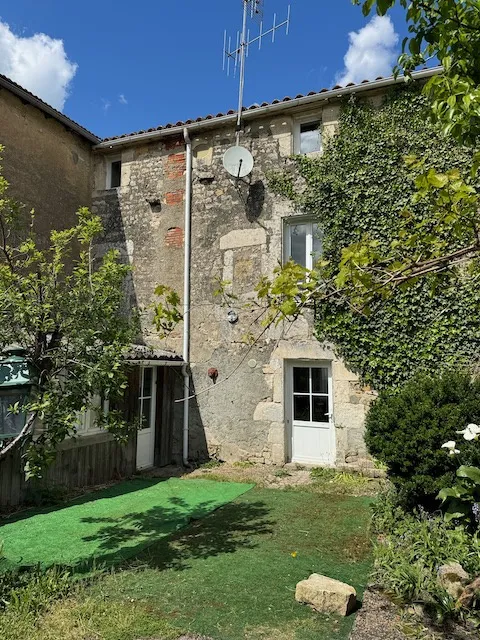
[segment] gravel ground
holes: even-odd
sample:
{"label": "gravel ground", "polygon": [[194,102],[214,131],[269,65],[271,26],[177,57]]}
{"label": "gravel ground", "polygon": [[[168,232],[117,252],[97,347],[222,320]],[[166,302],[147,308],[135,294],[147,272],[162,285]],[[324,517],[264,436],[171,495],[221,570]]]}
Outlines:
{"label": "gravel ground", "polygon": [[349,640],[406,640],[406,636],[399,630],[400,619],[396,606],[379,593],[371,589],[367,589],[364,594],[362,607],[357,614],[354,626]]}
{"label": "gravel ground", "polygon": [[409,640],[413,639],[430,640],[478,640],[479,636],[477,631],[469,630],[462,625],[452,624],[442,629],[433,626],[424,618],[420,618],[407,611],[402,613],[400,609],[381,593],[372,588],[365,590],[362,607],[357,614],[354,626],[349,640]]}
{"label": "gravel ground", "polygon": [[292,488],[313,488],[320,493],[341,493],[350,495],[365,496],[376,495],[385,482],[382,478],[367,478],[358,476],[358,482],[355,475],[347,474],[339,474],[340,480],[344,477],[346,481],[336,483],[330,479],[312,481],[310,473],[312,467],[298,465],[291,463],[281,467],[272,465],[240,463],[223,463],[217,466],[208,467],[202,466],[189,472],[184,476],[210,478],[217,480],[227,480],[237,482],[247,482],[254,483],[257,487],[281,489]]}

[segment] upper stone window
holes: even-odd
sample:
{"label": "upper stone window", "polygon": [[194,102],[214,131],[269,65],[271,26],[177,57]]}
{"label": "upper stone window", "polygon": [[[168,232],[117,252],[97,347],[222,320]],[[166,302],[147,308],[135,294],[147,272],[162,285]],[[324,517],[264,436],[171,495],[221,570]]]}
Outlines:
{"label": "upper stone window", "polygon": [[290,218],[285,221],[284,236],[284,258],[286,262],[291,259],[298,264],[306,268],[311,270],[322,254],[322,233],[319,225],[317,222],[303,218]]}
{"label": "upper stone window", "polygon": [[312,119],[300,119],[295,123],[294,138],[294,153],[299,154],[319,153],[322,149],[322,144],[321,119]]}
{"label": "upper stone window", "polygon": [[106,189],[112,189],[121,186],[121,165],[122,167],[121,159],[117,157],[118,158],[112,158],[108,160],[107,169],[107,182]]}

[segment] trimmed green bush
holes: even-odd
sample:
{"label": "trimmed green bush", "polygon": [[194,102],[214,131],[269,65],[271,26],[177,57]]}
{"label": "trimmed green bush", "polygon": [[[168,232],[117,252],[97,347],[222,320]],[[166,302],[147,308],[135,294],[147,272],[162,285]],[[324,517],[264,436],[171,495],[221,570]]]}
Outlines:
{"label": "trimmed green bush", "polygon": [[[480,380],[462,371],[449,371],[438,375],[419,374],[394,391],[383,391],[368,413],[366,421],[366,442],[369,452],[387,465],[389,477],[397,489],[400,498],[406,506],[413,507],[419,504],[430,509],[440,507],[436,497],[441,488],[453,485],[459,464],[480,465],[480,447],[477,441],[468,443],[455,432],[466,427],[467,423],[480,423]],[[448,440],[455,440],[462,443],[461,455],[451,457],[442,446]]]}

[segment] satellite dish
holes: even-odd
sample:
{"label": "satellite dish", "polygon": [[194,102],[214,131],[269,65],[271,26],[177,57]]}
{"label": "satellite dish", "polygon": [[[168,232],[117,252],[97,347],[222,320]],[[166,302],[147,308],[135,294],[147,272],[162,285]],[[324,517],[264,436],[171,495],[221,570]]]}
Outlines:
{"label": "satellite dish", "polygon": [[226,151],[223,157],[223,165],[226,171],[235,178],[243,178],[250,174],[254,165],[254,161],[251,153],[246,148],[239,146],[233,146]]}

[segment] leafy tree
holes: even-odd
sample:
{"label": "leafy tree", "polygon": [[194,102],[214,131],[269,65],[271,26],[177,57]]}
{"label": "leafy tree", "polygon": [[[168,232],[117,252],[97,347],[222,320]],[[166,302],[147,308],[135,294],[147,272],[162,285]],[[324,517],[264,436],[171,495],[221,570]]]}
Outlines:
{"label": "leafy tree", "polygon": [[[24,207],[7,196],[8,182],[0,175],[0,307],[2,318],[0,329],[0,350],[11,344],[18,344],[24,349],[35,380],[30,397],[21,405],[17,403],[10,411],[29,415],[21,435],[0,449],[0,457],[30,435],[26,454],[26,476],[40,475],[43,467],[54,459],[57,445],[67,437],[75,435],[80,413],[89,409],[96,410],[98,422],[118,437],[124,437],[128,427],[119,411],[114,409],[104,416],[94,398],[99,395],[113,401],[120,397],[126,384],[125,367],[121,356],[131,343],[136,331],[136,323],[123,308],[124,300],[123,284],[130,267],[120,263],[118,251],[109,251],[101,258],[95,258],[94,242],[102,231],[101,220],[84,207],[78,211],[78,223],[70,229],[51,232],[49,246],[42,250],[34,232],[35,222],[33,211],[28,226],[20,224],[25,213]],[[35,423],[40,423],[41,427],[32,438]]]}
{"label": "leafy tree", "polygon": [[[479,196],[468,179],[452,169],[439,173],[432,169],[425,171],[421,158],[411,157],[405,159],[411,168],[417,191],[413,198],[413,205],[419,198],[429,202],[426,217],[416,218],[406,209],[406,220],[397,237],[380,251],[367,232],[356,245],[346,247],[340,265],[340,284],[350,290],[350,295],[366,305],[372,297],[389,295],[395,287],[414,282],[417,278],[455,268],[480,252],[480,236],[477,221],[477,212],[480,206]],[[475,147],[480,133],[480,73],[478,67],[480,56],[480,9],[477,0],[399,0],[399,4],[405,8],[410,36],[404,39],[402,52],[395,73],[403,70],[408,78],[413,70],[436,56],[443,65],[443,73],[433,77],[427,82],[424,90],[431,102],[430,116],[439,126],[445,135],[451,135],[461,143]],[[366,16],[375,5],[378,14],[385,15],[397,0],[354,0],[354,4],[361,4]],[[472,162],[472,177],[476,175],[480,157],[477,152]],[[457,243],[456,249],[451,249],[452,243]]]}

